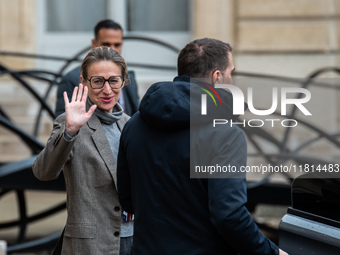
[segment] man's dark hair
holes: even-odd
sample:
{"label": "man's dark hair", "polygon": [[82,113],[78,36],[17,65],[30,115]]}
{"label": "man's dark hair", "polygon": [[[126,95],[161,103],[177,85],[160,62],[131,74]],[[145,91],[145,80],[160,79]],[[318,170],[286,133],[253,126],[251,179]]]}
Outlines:
{"label": "man's dark hair", "polygon": [[220,70],[223,74],[227,68],[229,63],[228,52],[232,52],[232,47],[227,43],[223,42],[219,40],[208,38],[204,38],[195,40],[187,44],[181,51],[179,55],[178,60],[177,67],[179,76],[186,76],[196,78],[207,78],[210,74],[216,70]]}
{"label": "man's dark hair", "polygon": [[97,38],[98,34],[100,29],[104,28],[108,29],[121,30],[123,33],[123,30],[120,24],[117,23],[112,20],[108,19],[100,21],[95,27],[94,30],[95,38]]}

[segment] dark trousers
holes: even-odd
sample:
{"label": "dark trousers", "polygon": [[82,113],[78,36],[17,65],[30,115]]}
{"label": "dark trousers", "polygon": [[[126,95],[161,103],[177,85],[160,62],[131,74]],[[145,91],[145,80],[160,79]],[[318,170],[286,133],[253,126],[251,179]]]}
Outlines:
{"label": "dark trousers", "polygon": [[120,250],[119,254],[122,255],[131,255],[133,254],[132,251],[133,240],[133,236],[129,236],[131,237],[121,237],[120,240]]}

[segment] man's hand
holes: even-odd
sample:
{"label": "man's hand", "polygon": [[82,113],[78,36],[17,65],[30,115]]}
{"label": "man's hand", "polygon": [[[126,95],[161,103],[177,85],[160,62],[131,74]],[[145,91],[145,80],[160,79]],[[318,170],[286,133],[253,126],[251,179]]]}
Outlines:
{"label": "man's hand", "polygon": [[279,250],[279,255],[289,255],[289,254],[280,249]]}
{"label": "man's hand", "polygon": [[77,134],[80,129],[90,118],[95,110],[97,106],[95,105],[91,106],[88,112],[86,112],[86,101],[88,93],[88,88],[80,83],[79,88],[75,86],[72,96],[71,102],[69,102],[68,97],[66,92],[63,93],[65,105],[66,120],[66,127],[65,131],[71,137]]}

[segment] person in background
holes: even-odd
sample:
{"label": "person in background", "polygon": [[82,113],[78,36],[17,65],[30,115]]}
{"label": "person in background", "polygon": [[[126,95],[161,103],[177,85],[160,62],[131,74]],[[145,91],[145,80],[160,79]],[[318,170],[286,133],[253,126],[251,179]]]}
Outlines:
{"label": "person in background", "polygon": [[[115,50],[121,55],[123,44],[123,30],[121,26],[117,23],[112,20],[107,19],[101,21],[95,26],[94,30],[94,34],[95,38],[92,41],[92,48],[100,46],[106,46],[111,48]],[[70,99],[74,88],[79,85],[80,70],[80,66],[78,66],[65,75],[62,80],[58,86],[57,95],[56,107],[55,114],[56,117],[65,111],[63,95],[65,90]],[[139,99],[137,85],[135,78],[135,75],[133,71],[129,71],[128,73],[130,80],[130,84],[122,89],[121,94],[119,101],[123,108],[125,113],[131,116],[138,110],[139,104]]]}
{"label": "person in background", "polygon": [[[201,115],[201,102],[202,88],[230,82],[234,68],[231,45],[218,40],[205,38],[188,43],[178,56],[178,76],[171,82],[160,82],[152,85],[143,97],[139,110],[126,124],[121,136],[117,170],[118,196],[123,209],[135,215],[133,255],[212,254],[217,255],[256,254],[260,255],[278,254],[282,255],[286,254],[260,232],[244,204],[247,202],[247,193],[245,173],[235,176],[225,174],[206,179],[204,175],[191,178],[191,163],[195,166],[214,165],[226,166],[231,165],[238,169],[246,165],[247,155],[247,145],[244,133],[238,126],[219,125],[214,128],[208,116]],[[211,99],[208,103],[209,114],[224,119],[233,119],[233,102],[231,93],[223,89],[217,89],[221,100],[221,105],[215,106]]]}
{"label": "person in background", "polygon": [[124,112],[118,101],[122,88],[130,82],[125,61],[116,51],[108,47],[98,47],[91,50],[84,59],[80,68],[80,77],[81,83],[74,89],[70,103],[66,91],[64,95],[65,113],[60,115],[55,119],[51,135],[47,142],[46,146],[37,157],[33,165],[34,175],[40,180],[44,181],[56,179],[63,169],[66,184],[67,200],[67,221],[62,235],[53,254],[77,254],[106,255],[110,254],[121,255],[130,255],[133,239],[133,222],[128,214],[122,211],[117,194],[116,166],[120,135],[125,124],[129,118]]}

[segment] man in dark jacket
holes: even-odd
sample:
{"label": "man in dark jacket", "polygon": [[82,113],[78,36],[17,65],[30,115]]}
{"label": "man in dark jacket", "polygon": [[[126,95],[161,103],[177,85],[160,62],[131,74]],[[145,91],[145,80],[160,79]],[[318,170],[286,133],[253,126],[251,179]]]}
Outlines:
{"label": "man in dark jacket", "polygon": [[[235,175],[225,173],[214,175],[197,173],[197,167],[218,165],[223,166],[229,165],[238,169],[246,165],[247,144],[242,130],[236,126],[217,125],[213,128],[212,119],[234,119],[232,108],[233,102],[231,93],[222,89],[214,90],[214,84],[230,82],[234,68],[230,45],[214,39],[205,38],[193,41],[182,50],[178,58],[178,75],[173,82],[162,82],[151,85],[141,102],[140,109],[125,126],[121,137],[118,161],[118,193],[120,202],[124,210],[135,214],[133,255],[200,254],[286,254],[260,232],[245,206],[247,199],[245,174]],[[213,99],[207,102],[208,115],[201,114],[201,94],[210,90],[215,92],[221,105],[215,106]],[[205,78],[204,82],[197,78]]]}
{"label": "man in dark jacket", "polygon": [[[117,23],[112,20],[108,19],[100,21],[95,27],[94,32],[95,37],[92,41],[92,48],[102,46],[106,46],[111,48],[115,50],[120,54],[121,54],[123,43],[123,30],[121,26]],[[69,99],[71,99],[74,88],[79,85],[80,81],[80,65],[63,76],[62,80],[58,86],[57,95],[56,108],[55,113],[56,117],[65,112],[65,105],[63,96],[63,92],[66,91]],[[129,71],[128,73],[130,81],[129,85],[123,87],[119,101],[123,108],[125,113],[131,116],[138,110],[139,104],[139,99],[136,80],[135,79],[135,75],[133,71]]]}

